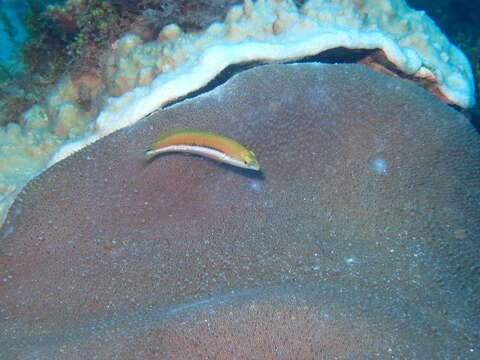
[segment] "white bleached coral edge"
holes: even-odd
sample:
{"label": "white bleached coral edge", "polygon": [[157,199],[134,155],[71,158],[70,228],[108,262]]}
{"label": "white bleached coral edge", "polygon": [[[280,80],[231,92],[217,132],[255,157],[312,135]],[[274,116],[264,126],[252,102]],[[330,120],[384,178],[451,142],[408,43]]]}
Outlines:
{"label": "white bleached coral edge", "polygon": [[111,98],[96,120],[96,132],[87,138],[64,146],[51,158],[50,165],[88,144],[116,130],[132,124],[166,103],[198,89],[205,85],[230,64],[253,61],[276,62],[294,60],[334,48],[342,47],[354,49],[381,49],[390,61],[401,71],[414,77],[429,77],[435,79],[442,94],[452,102],[463,107],[471,107],[474,103],[474,90],[473,77],[468,60],[459,49],[452,45],[428,17],[424,13],[410,9],[403,0],[372,0],[368,1],[332,0],[309,0],[299,11],[292,1],[260,0],[254,3],[248,0],[241,6],[234,7],[227,17],[225,24],[213,24],[205,33],[194,36],[180,34],[169,50],[170,63],[180,63],[172,69],[159,74],[150,85],[136,88],[116,98]]}

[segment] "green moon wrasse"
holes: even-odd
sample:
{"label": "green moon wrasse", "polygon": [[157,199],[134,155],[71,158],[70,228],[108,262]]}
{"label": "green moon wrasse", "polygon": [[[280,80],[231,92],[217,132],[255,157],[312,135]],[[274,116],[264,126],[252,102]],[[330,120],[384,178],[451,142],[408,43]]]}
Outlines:
{"label": "green moon wrasse", "polygon": [[212,132],[192,129],[175,128],[168,131],[161,135],[160,139],[151,145],[144,154],[149,158],[158,154],[174,152],[180,152],[196,154],[238,167],[258,171],[260,170],[260,166],[255,154],[244,146],[232,139]]}

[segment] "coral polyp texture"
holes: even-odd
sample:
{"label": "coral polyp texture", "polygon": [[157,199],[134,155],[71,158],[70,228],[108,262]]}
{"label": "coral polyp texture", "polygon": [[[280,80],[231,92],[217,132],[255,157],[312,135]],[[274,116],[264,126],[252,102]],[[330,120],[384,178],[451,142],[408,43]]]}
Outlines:
{"label": "coral polyp texture", "polygon": [[24,131],[14,130],[15,137],[6,129],[0,136],[0,142],[9,141],[10,147],[3,153],[5,157],[24,156],[28,172],[9,160],[2,166],[0,183],[3,194],[2,208],[6,209],[14,194],[26,181],[25,173],[36,173],[42,169],[58,144],[70,141],[54,153],[47,165],[52,164],[84,146],[118,129],[130,125],[164,105],[204,87],[229,65],[243,63],[293,61],[335,49],[370,50],[369,55],[357,60],[377,69],[424,84],[426,88],[446,102],[467,108],[474,104],[474,90],[472,72],[468,61],[461,51],[450,42],[423,12],[410,9],[403,0],[339,0],[309,0],[299,7],[292,0],[246,0],[243,5],[232,6],[223,23],[215,22],[201,32],[185,33],[178,25],[170,24],[162,29],[157,39],[148,42],[137,34],[129,33],[112,44],[110,53],[101,63],[101,75],[88,73],[71,78],[66,76],[50,94],[45,102],[26,112],[21,122]]}
{"label": "coral polyp texture", "polygon": [[[0,233],[0,359],[398,359],[478,359],[478,335],[480,328],[478,265],[480,249],[480,137],[466,118],[413,84],[389,77],[357,64],[272,64],[244,71],[208,93],[180,102],[103,138],[53,166],[28,183],[16,200]],[[262,172],[239,169],[207,158],[177,154],[161,155],[149,162],[144,156],[145,148],[171,127],[213,129],[255,151],[262,166]]]}

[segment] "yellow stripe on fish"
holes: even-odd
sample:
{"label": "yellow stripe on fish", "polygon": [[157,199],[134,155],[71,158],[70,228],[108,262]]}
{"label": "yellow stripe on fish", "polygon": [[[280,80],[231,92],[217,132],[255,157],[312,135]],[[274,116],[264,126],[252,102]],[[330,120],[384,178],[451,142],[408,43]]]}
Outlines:
{"label": "yellow stripe on fish", "polygon": [[255,154],[251,151],[232,139],[212,132],[192,129],[175,128],[168,131],[161,135],[160,139],[151,145],[147,150],[145,154],[149,158],[158,154],[173,152],[182,152],[196,154],[235,166],[252,170],[260,170],[260,166]]}

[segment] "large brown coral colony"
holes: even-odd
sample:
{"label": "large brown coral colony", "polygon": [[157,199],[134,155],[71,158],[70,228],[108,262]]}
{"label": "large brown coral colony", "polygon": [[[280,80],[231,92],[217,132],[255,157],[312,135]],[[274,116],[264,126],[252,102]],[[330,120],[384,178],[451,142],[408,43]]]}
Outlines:
{"label": "large brown coral colony", "polygon": [[[241,73],[213,91],[158,112],[128,128],[115,132],[50,168],[28,184],[13,207],[1,233],[0,252],[0,354],[2,358],[146,358],[171,359],[332,358],[477,359],[480,318],[478,263],[480,232],[480,138],[465,118],[415,85],[385,76],[360,65],[268,65]],[[218,131],[257,151],[263,174],[254,174],[206,159],[176,154],[145,162],[144,149],[163,131],[173,126]]]}

